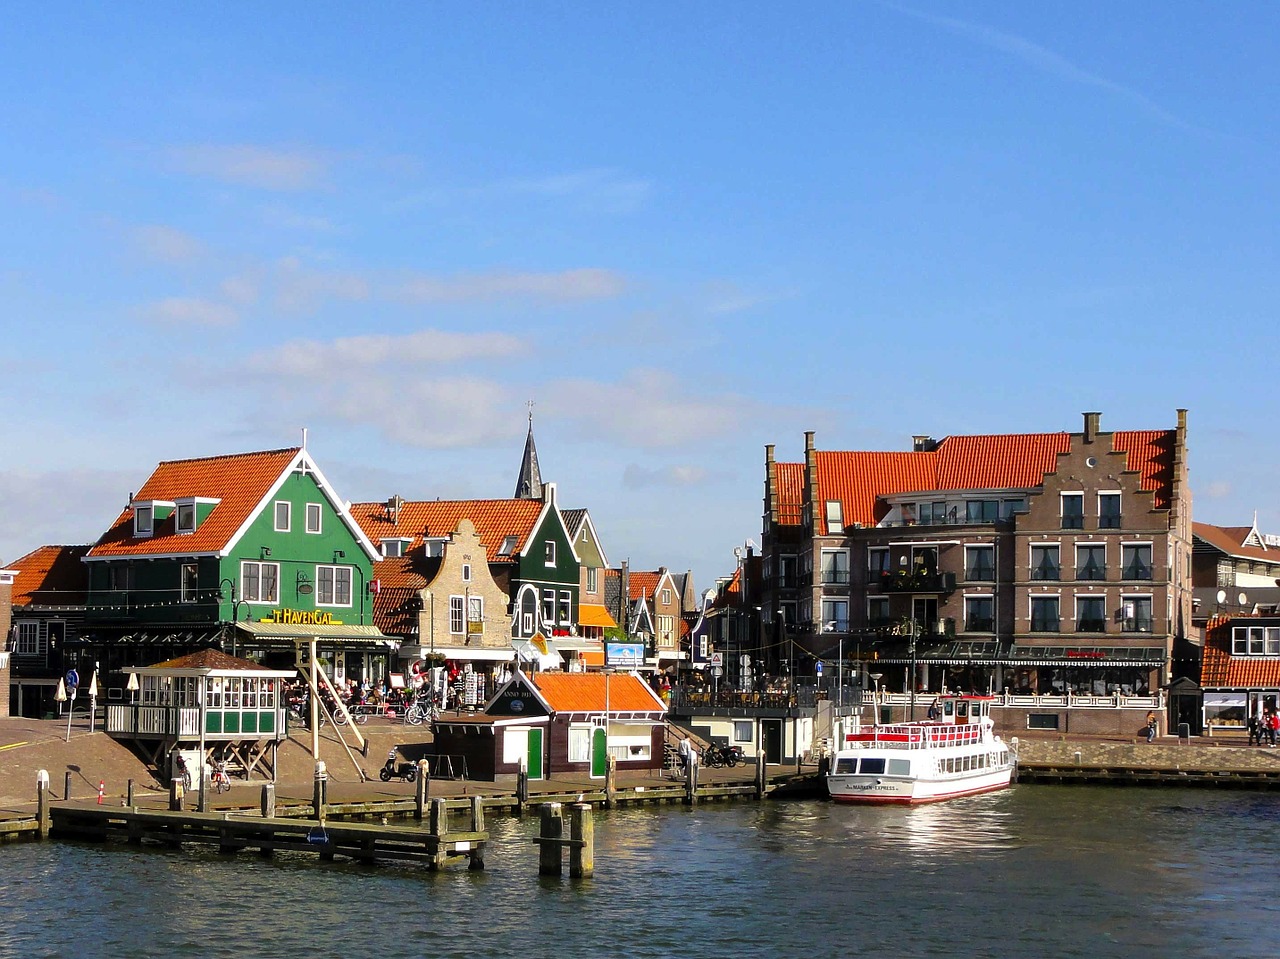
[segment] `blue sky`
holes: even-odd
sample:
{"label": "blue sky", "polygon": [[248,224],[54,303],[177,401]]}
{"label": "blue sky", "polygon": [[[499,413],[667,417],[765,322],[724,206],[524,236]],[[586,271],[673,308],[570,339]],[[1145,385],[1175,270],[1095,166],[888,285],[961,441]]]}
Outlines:
{"label": "blue sky", "polygon": [[806,428],[824,449],[907,449],[911,435],[1079,430],[1083,410],[1102,410],[1104,429],[1171,428],[1188,408],[1195,518],[1280,532],[1270,373],[1276,364],[1280,6],[1268,3],[916,3],[223,5],[213,12],[98,4],[14,8],[0,51],[1,142],[0,563],[47,542],[92,542],[160,460],[296,445],[304,426],[320,466],[348,500],[511,496],[531,399],[544,478],[558,482],[563,506],[590,508],[611,562],[693,571],[699,589],[733,568],[733,547],[759,537],[764,444],[798,461]]}

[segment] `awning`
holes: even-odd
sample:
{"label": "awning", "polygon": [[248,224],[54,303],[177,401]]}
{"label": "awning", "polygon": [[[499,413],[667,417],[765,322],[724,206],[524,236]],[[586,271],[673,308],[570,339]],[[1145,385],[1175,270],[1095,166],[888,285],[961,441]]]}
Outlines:
{"label": "awning", "polygon": [[603,652],[603,646],[600,640],[566,637],[556,637],[548,642],[555,650],[563,652],[575,651],[586,652],[584,651]]}
{"label": "awning", "polygon": [[1038,646],[1015,643],[1008,656],[1009,663],[1017,665],[1083,666],[1103,665],[1144,666],[1160,666],[1166,661],[1166,651],[1164,647],[1134,646]]}
{"label": "awning", "polygon": [[383,646],[393,643],[393,638],[385,635],[377,627],[370,625],[340,624],[316,625],[263,622],[237,622],[237,629],[260,639],[276,639],[294,641],[305,641],[313,639],[324,641],[340,641],[345,645],[361,644]]}
{"label": "awning", "polygon": [[606,608],[600,604],[583,604],[579,608],[579,625],[604,628],[615,628],[618,624]]}

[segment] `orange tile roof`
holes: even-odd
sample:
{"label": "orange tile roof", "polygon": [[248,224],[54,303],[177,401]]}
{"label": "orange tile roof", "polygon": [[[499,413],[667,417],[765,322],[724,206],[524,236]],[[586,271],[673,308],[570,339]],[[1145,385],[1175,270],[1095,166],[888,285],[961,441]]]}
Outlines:
{"label": "orange tile roof", "polygon": [[352,504],[351,512],[359,526],[376,545],[381,539],[399,537],[413,538],[408,550],[420,548],[425,535],[432,538],[447,536],[456,531],[461,520],[468,519],[474,524],[489,562],[499,561],[504,558],[499,552],[504,541],[510,535],[516,536],[515,553],[524,549],[544,506],[540,500],[504,499],[500,500],[425,501],[407,501],[400,507],[396,523],[392,520],[386,504],[382,502]]}
{"label": "orange tile roof", "polygon": [[629,599],[634,600],[643,598],[647,599],[652,597],[658,585],[662,574],[660,572],[631,570],[629,574]]}
{"label": "orange tile roof", "polygon": [[168,501],[189,497],[219,498],[219,503],[192,534],[176,534],[176,515],[156,523],[154,536],[136,538],[133,534],[133,507],[127,507],[90,551],[90,557],[167,554],[184,555],[215,553],[223,549],[302,450],[296,448],[160,463],[134,499]]}
{"label": "orange tile roof", "polygon": [[804,493],[804,464],[775,462],[778,499],[778,522],[782,525],[799,525],[801,521]]}
{"label": "orange tile roof", "polygon": [[[1063,433],[962,436],[947,437],[932,451],[887,452],[865,451],[815,451],[818,503],[839,500],[844,506],[843,522],[873,525],[887,512],[882,505],[877,509],[877,498],[908,492],[1032,488],[1043,484],[1044,476],[1055,468],[1057,454],[1070,450],[1071,434]],[[1141,472],[1140,487],[1154,492],[1154,507],[1167,508],[1172,494],[1174,430],[1113,432],[1113,448],[1127,454],[1127,468]]]}
{"label": "orange tile roof", "polygon": [[[604,710],[606,698],[606,673],[564,673],[534,673],[530,678],[553,710],[559,713],[600,712]],[[610,712],[644,712],[661,713],[665,711],[663,704],[642,680],[630,674],[608,675],[608,703]]]}
{"label": "orange tile roof", "polygon": [[88,545],[67,546],[49,545],[40,547],[6,567],[18,573],[14,581],[12,600],[13,606],[70,607],[81,607],[85,605],[88,582],[88,569],[81,559],[90,549]]}
{"label": "orange tile roof", "polygon": [[1280,564],[1280,548],[1264,548],[1244,545],[1245,538],[1253,531],[1253,527],[1220,527],[1198,522],[1192,522],[1193,536],[1229,555],[1249,558],[1271,564]]}
{"label": "orange tile roof", "polygon": [[1203,653],[1200,685],[1204,688],[1251,688],[1274,689],[1280,686],[1280,659],[1255,656],[1233,657],[1230,652],[1232,626],[1249,617],[1234,616],[1216,619],[1207,624]]}

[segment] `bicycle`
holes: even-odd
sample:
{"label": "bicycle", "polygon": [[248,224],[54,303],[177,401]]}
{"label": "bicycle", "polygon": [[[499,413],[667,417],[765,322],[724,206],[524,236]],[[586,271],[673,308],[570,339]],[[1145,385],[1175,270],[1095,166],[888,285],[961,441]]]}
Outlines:
{"label": "bicycle", "polygon": [[226,792],[230,790],[231,784],[229,776],[227,772],[227,764],[224,760],[217,763],[210,777],[211,784],[218,793]]}
{"label": "bicycle", "polygon": [[410,725],[420,725],[425,721],[433,724],[438,720],[440,715],[439,710],[434,701],[415,700],[413,704],[406,710],[404,721]]}
{"label": "bicycle", "polygon": [[[366,724],[368,720],[368,713],[364,703],[353,703],[347,705],[347,714],[349,714],[351,720],[360,725]],[[340,710],[335,709],[333,715],[335,725],[348,725],[348,720],[347,715]]]}

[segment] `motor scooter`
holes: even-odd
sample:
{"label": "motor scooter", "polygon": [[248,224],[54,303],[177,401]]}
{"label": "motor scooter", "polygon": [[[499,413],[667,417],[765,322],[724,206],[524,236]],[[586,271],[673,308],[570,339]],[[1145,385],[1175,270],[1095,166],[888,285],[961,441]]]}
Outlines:
{"label": "motor scooter", "polygon": [[388,782],[393,778],[398,778],[411,783],[417,779],[417,763],[407,762],[397,762],[397,750],[393,749],[389,752],[386,762],[379,772],[379,778],[384,782]]}

